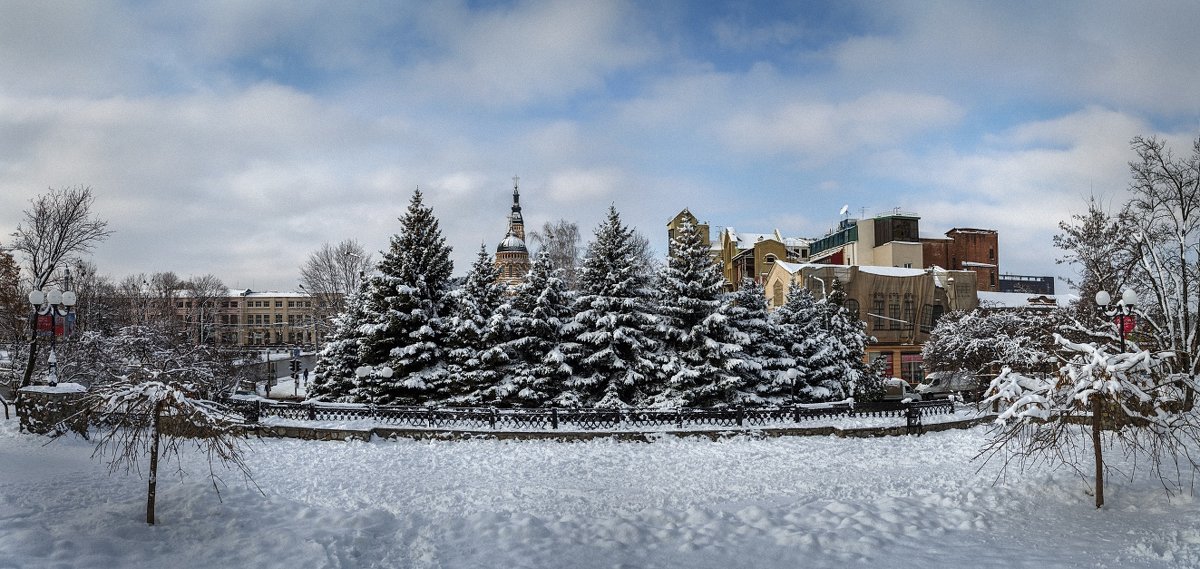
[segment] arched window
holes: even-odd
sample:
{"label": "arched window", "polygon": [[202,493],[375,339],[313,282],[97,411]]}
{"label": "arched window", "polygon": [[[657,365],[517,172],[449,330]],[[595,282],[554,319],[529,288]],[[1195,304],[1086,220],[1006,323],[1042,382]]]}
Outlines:
{"label": "arched window", "polygon": [[844,303],[845,308],[853,320],[859,320],[859,315],[860,307],[858,301],[854,299],[847,299]]}

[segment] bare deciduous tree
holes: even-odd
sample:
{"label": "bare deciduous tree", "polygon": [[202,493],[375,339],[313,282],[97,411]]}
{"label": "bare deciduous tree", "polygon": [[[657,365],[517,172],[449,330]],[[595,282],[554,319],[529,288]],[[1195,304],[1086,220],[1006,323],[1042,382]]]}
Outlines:
{"label": "bare deciduous tree", "polygon": [[551,270],[560,270],[561,277],[567,288],[573,290],[577,288],[577,268],[581,262],[580,233],[577,223],[563,219],[553,222],[546,222],[540,231],[534,231],[529,234],[531,242],[537,246],[538,252],[545,251],[548,255]]}
{"label": "bare deciduous tree", "polygon": [[357,241],[348,238],[335,246],[325,242],[318,250],[311,253],[300,269],[302,288],[316,300],[319,321],[325,321],[327,317],[340,313],[345,310],[345,299],[352,293],[359,290],[364,275],[373,265],[371,257]]}
{"label": "bare deciduous tree", "polygon": [[185,303],[185,320],[189,325],[195,341],[202,343],[206,343],[211,340],[213,332],[212,327],[215,323],[218,312],[217,302],[228,295],[228,289],[219,278],[211,274],[201,276],[190,279],[180,284],[187,299]]}
{"label": "bare deciduous tree", "polygon": [[[106,221],[96,218],[92,211],[94,197],[90,187],[79,186],[59,189],[51,189],[31,200],[31,207],[24,212],[24,218],[13,234],[12,249],[22,255],[25,259],[31,286],[35,289],[41,289],[51,282],[57,272],[69,258],[81,256],[91,251],[92,247],[110,235]],[[29,385],[37,356],[37,335],[32,333],[26,367],[21,385]]]}

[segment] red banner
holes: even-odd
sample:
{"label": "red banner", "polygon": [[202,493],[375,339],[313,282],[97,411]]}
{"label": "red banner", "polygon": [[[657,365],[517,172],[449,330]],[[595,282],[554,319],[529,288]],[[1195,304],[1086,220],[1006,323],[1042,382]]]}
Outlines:
{"label": "red banner", "polygon": [[40,336],[50,336],[52,329],[52,317],[48,314],[37,316],[37,331]]}
{"label": "red banner", "polygon": [[1129,334],[1136,328],[1136,315],[1117,315],[1115,318],[1115,323],[1124,334]]}

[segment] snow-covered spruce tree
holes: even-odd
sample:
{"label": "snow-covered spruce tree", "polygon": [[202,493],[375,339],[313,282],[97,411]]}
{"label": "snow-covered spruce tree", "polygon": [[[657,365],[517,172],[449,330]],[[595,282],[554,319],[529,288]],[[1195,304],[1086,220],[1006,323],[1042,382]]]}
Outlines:
{"label": "snow-covered spruce tree", "polygon": [[[997,310],[976,309],[970,312],[955,311],[944,315],[933,329],[922,351],[925,368],[930,371],[967,371],[978,376],[994,376],[1003,366],[1022,373],[1045,372],[1049,361],[1058,348],[1051,336],[1056,332],[1066,333],[1067,328],[1075,326],[1067,314],[1059,310],[1037,310],[1033,309]],[[1079,334],[1070,337],[1078,340]]]}
{"label": "snow-covered spruce tree", "polygon": [[771,314],[771,324],[779,331],[778,342],[786,354],[796,362],[786,373],[786,377],[788,393],[786,398],[787,402],[800,401],[815,401],[809,382],[812,374],[809,365],[810,353],[813,346],[812,337],[824,337],[820,328],[819,312],[813,294],[793,281],[789,286],[785,303]]}
{"label": "snow-covered spruce tree", "polygon": [[365,283],[344,301],[345,311],[335,317],[333,333],[317,357],[312,382],[307,391],[309,398],[327,401],[351,401],[353,391],[357,383],[355,371],[359,364],[359,348],[362,334],[360,328],[365,319],[364,302]]}
{"label": "snow-covered spruce tree", "polygon": [[379,368],[387,365],[393,372],[389,378],[374,374],[362,380],[351,394],[356,401],[377,404],[422,404],[430,401],[431,387],[443,383],[446,372],[442,363],[444,336],[443,318],[449,279],[453,269],[450,252],[431,208],[424,205],[419,188],[414,193],[397,234],[392,236],[389,249],[383,253],[378,270],[368,281],[363,303],[364,319],[360,326],[359,364]]}
{"label": "snow-covered spruce tree", "polygon": [[[1197,388],[1195,378],[1168,373],[1170,353],[1153,354],[1144,350],[1125,352],[1119,346],[1094,343],[1075,343],[1056,333],[1052,336],[1059,347],[1060,368],[1053,374],[1035,373],[1024,374],[1007,367],[991,382],[984,403],[999,407],[996,429],[980,456],[1002,459],[1006,467],[1014,459],[1021,468],[1028,462],[1061,461],[1086,479],[1087,459],[1092,458],[1096,508],[1104,504],[1104,449],[1118,447],[1124,455],[1134,457],[1133,464],[1147,467],[1164,482],[1164,487],[1182,489],[1181,472],[1193,472],[1200,466],[1192,453],[1200,443],[1200,425],[1185,405],[1186,391]],[[1092,454],[1079,453],[1074,439],[1090,439]]]}
{"label": "snow-covered spruce tree", "polygon": [[567,385],[569,391],[562,400],[575,399],[585,406],[613,407],[643,404],[649,396],[659,390],[655,360],[659,346],[654,336],[656,318],[650,307],[652,273],[638,260],[633,239],[634,231],[623,224],[615,207],[610,206],[607,218],[596,230],[594,240],[590,243],[579,277],[580,290],[574,304],[573,330],[581,351],[578,369]]}
{"label": "snow-covered spruce tree", "polygon": [[[569,357],[578,351],[564,341],[563,325],[571,316],[566,282],[560,276],[562,270],[553,268],[550,254],[543,249],[535,257],[525,281],[518,286],[510,306],[509,339],[505,346],[512,359],[508,374],[497,387],[493,397],[508,406],[537,407],[553,401],[561,394],[565,383],[573,372]],[[578,404],[574,400],[566,404]]]}
{"label": "snow-covered spruce tree", "polygon": [[748,396],[744,403],[780,405],[789,402],[793,378],[788,372],[795,367],[796,361],[779,343],[780,329],[772,325],[766,296],[762,285],[751,279],[743,279],[737,291],[728,295],[726,313],[728,325],[740,336],[744,336],[746,341],[742,354],[743,365],[741,371]]}
{"label": "snow-covered spruce tree", "polygon": [[498,309],[505,301],[505,285],[498,281],[500,270],[482,245],[461,287],[451,292],[449,305],[450,315],[446,322],[447,374],[442,383],[434,386],[437,398],[451,405],[479,405],[485,403],[485,393],[491,393],[504,375],[508,359],[499,348],[504,342],[504,333],[507,322],[493,319]]}
{"label": "snow-covered spruce tree", "polygon": [[742,352],[749,339],[730,326],[722,292],[724,277],[710,255],[710,244],[692,224],[683,224],[672,244],[672,255],[658,276],[659,312],[658,332],[664,347],[662,354],[665,381],[661,391],[652,398],[652,404],[661,407],[707,407],[739,404],[751,398],[741,371],[746,367]]}
{"label": "snow-covered spruce tree", "polygon": [[808,355],[809,376],[802,398],[819,401],[840,400],[852,396],[857,400],[870,400],[880,395],[883,387],[882,378],[872,373],[865,361],[866,345],[870,339],[865,330],[865,324],[853,316],[844,308],[845,294],[839,280],[833,278],[828,296],[817,303],[818,315],[817,334],[805,339],[806,345],[804,350]]}

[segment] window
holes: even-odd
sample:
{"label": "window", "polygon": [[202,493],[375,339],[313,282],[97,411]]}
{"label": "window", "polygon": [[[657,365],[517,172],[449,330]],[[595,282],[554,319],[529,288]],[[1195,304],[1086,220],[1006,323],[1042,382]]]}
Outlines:
{"label": "window", "polygon": [[287,301],[289,302],[287,304],[289,308],[295,308],[296,304],[295,301]]}
{"label": "window", "polygon": [[934,310],[932,305],[927,305],[923,307],[921,318],[921,325],[920,330],[924,333],[928,333],[932,330]]}
{"label": "window", "polygon": [[282,308],[283,306],[283,302],[282,300],[279,300],[275,301],[275,307],[278,308]]}
{"label": "window", "polygon": [[283,322],[283,315],[281,314],[276,314],[275,317],[275,323],[280,324]]}
{"label": "window", "polygon": [[993,248],[989,248],[988,253],[988,259],[990,260],[994,260],[995,258],[995,253]]}
{"label": "window", "polygon": [[229,303],[231,308],[238,308],[239,304],[239,302],[237,301],[233,301]]}
{"label": "window", "polygon": [[772,264],[776,262],[777,258],[774,254],[767,254],[764,259],[764,264]]}
{"label": "window", "polygon": [[845,309],[849,312],[850,316],[853,320],[859,320],[859,315],[860,307],[858,301],[854,299],[847,299],[844,304]]}
{"label": "window", "polygon": [[898,294],[892,294],[889,298],[888,315],[889,319],[889,328],[895,330],[900,329],[902,324],[901,320],[900,299]]}
{"label": "window", "polygon": [[873,314],[872,327],[875,330],[880,330],[884,328],[884,321],[883,317],[884,311],[884,299],[882,294],[876,294],[873,299],[872,304],[872,316]]}
{"label": "window", "polygon": [[905,352],[901,354],[901,378],[910,383],[919,383],[924,379],[923,368],[923,360],[920,352]]}
{"label": "window", "polygon": [[912,294],[905,294],[903,304],[903,328],[906,330],[913,330],[915,319],[916,319],[914,302]]}

